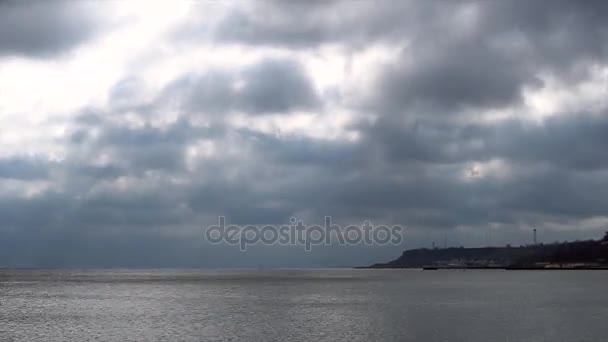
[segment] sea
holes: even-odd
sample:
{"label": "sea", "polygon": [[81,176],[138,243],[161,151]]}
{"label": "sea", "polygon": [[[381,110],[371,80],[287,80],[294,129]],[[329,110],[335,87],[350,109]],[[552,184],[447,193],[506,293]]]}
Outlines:
{"label": "sea", "polygon": [[0,270],[0,341],[326,341],[515,342],[608,342],[608,271],[398,270],[312,269],[200,270],[8,270]]}

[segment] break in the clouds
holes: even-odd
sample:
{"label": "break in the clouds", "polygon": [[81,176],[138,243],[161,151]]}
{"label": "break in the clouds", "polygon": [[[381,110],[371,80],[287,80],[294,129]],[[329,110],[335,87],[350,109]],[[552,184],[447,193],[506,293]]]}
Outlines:
{"label": "break in the clouds", "polygon": [[[532,226],[545,241],[599,237],[608,223],[608,5],[603,1],[359,1],[109,2],[0,2],[0,266],[340,266],[364,264],[391,258],[405,248],[430,245],[437,237],[454,245],[529,243]],[[356,247],[324,246],[307,253],[298,248],[256,246],[244,254],[230,247],[207,244],[202,229],[224,215],[233,224],[287,223],[292,216],[314,224],[328,214],[335,222],[400,224],[407,227],[404,245],[388,247]]]}

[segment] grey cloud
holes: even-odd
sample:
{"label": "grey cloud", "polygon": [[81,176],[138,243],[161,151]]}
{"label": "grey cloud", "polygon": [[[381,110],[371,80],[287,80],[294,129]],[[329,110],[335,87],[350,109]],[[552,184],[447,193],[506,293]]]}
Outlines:
{"label": "grey cloud", "polygon": [[507,119],[488,124],[460,123],[442,123],[432,119],[421,119],[405,123],[396,121],[389,117],[382,118],[373,124],[360,126],[366,147],[372,153],[382,154],[389,160],[396,163],[405,162],[419,162],[439,164],[453,164],[501,159],[521,165],[541,164],[546,163],[560,168],[576,170],[601,170],[608,167],[608,140],[605,135],[608,130],[608,114],[570,113],[564,114],[545,119],[542,123],[532,123],[519,120]]}
{"label": "grey cloud", "polygon": [[[54,231],[51,245],[64,246],[76,255],[83,252],[77,246],[86,242],[95,251],[100,241],[119,250],[126,246],[141,248],[144,255],[152,248],[166,244],[168,263],[203,265],[203,261],[185,261],[186,255],[199,256],[191,242],[163,236],[175,227],[212,225],[219,215],[226,215],[234,224],[285,223],[292,215],[314,221],[331,214],[338,222],[356,222],[368,219],[378,222],[394,222],[431,229],[444,229],[460,225],[483,227],[493,222],[517,227],[522,224],[541,223],[548,218],[573,222],[607,212],[606,176],[603,170],[564,169],[559,160],[551,162],[552,154],[542,153],[549,161],[534,160],[542,165],[528,163],[526,155],[506,155],[508,149],[497,132],[479,127],[465,128],[459,131],[454,128],[443,144],[457,144],[460,140],[486,138],[486,155],[513,158],[519,165],[507,179],[490,175],[476,180],[464,181],[462,172],[467,160],[476,160],[480,155],[462,148],[459,155],[448,155],[447,164],[440,152],[433,158],[400,161],[378,153],[371,161],[367,154],[376,142],[366,139],[352,143],[280,138],[246,130],[225,130],[211,138],[221,146],[228,144],[240,146],[243,154],[234,158],[224,156],[206,161],[201,173],[191,174],[181,165],[161,173],[160,178],[136,171],[141,165],[125,163],[116,172],[137,177],[146,186],[125,191],[109,188],[102,191],[96,188],[104,178],[97,179],[71,154],[72,160],[52,167],[70,176],[63,193],[47,193],[39,197],[16,201],[6,197],[3,203],[3,227],[20,227],[21,235],[10,229],[1,233],[14,240],[23,239],[34,231]],[[149,153],[143,146],[175,145],[176,152],[201,135],[184,121],[161,131],[150,128],[120,130],[110,125],[101,126],[109,140],[90,141],[90,152],[101,151],[113,143],[122,148],[132,146],[133,160]],[[88,263],[120,265],[129,253],[111,260],[102,252],[88,254]],[[575,117],[564,118],[557,131],[550,123],[544,130],[562,132],[569,126],[573,135],[582,130]],[[421,134],[415,138],[429,149],[448,128],[436,126],[436,134]],[[539,135],[536,146],[557,144],[552,134]],[[212,251],[214,256],[230,255],[230,248]],[[186,183],[172,183],[171,177],[183,177]],[[512,124],[506,124],[499,129],[516,130]],[[189,254],[174,254],[174,250],[187,249]],[[295,257],[284,262],[305,262]],[[589,143],[599,144],[589,133]],[[258,254],[259,262],[271,262]]]}
{"label": "grey cloud", "polygon": [[545,59],[545,63],[554,62],[561,66],[568,65],[582,57],[593,60],[605,57],[608,52],[606,42],[608,25],[604,19],[608,13],[608,6],[604,1],[596,0],[577,2],[560,0],[556,1],[547,0],[525,1],[515,0],[497,3],[488,3],[485,7],[487,14],[481,17],[481,26],[489,31],[489,34],[508,33],[519,35],[520,39],[527,42],[536,55]]}
{"label": "grey cloud", "polygon": [[[286,223],[292,215],[317,223],[327,214],[340,222],[400,223],[429,235],[447,232],[457,226],[469,226],[478,233],[494,223],[509,227],[505,236],[515,236],[520,227],[558,222],[570,225],[568,234],[587,234],[576,226],[588,218],[607,216],[608,210],[608,122],[608,113],[561,113],[538,124],[515,119],[475,122],[459,114],[519,104],[523,87],[542,87],[534,75],[545,70],[562,81],[584,76],[579,71],[605,55],[606,11],[605,2],[515,1],[502,2],[488,1],[362,2],[262,2],[252,10],[241,9],[227,17],[216,30],[217,43],[313,49],[325,43],[339,43],[347,50],[382,42],[404,48],[397,61],[380,73],[373,100],[347,109],[377,116],[376,120],[348,127],[360,134],[357,141],[311,139],[304,136],[275,135],[228,126],[225,116],[237,110],[253,116],[307,110],[325,116],[325,99],[316,93],[303,66],[291,59],[270,59],[238,69],[227,68],[187,76],[175,81],[150,102],[131,100],[140,92],[137,79],[127,77],[109,93],[109,110],[87,109],[73,120],[68,136],[60,142],[66,150],[66,159],[56,162],[18,157],[0,160],[0,180],[26,187],[30,181],[44,179],[55,186],[30,197],[8,192],[0,195],[0,264],[134,266],[334,265],[337,259],[348,265],[377,261],[384,252],[356,248],[346,252],[332,246],[315,255],[301,255],[291,250],[255,250],[245,257],[229,247],[205,245],[201,229],[224,214],[234,224]],[[213,142],[216,153],[189,166],[186,159],[185,149],[201,139]],[[466,177],[470,164],[499,160],[507,165],[504,174],[483,174],[478,177]],[[478,18],[464,23],[454,19],[457,11],[469,6],[478,10]],[[117,124],[127,111],[144,123],[132,126]],[[176,122],[158,124],[166,110],[179,113]],[[410,248],[421,241],[408,241]]]}
{"label": "grey cloud", "polygon": [[[163,127],[155,127],[148,125],[141,127],[125,127],[110,122],[94,114],[89,113],[79,116],[77,120],[81,123],[75,131],[68,137],[71,148],[72,159],[88,162],[91,156],[108,155],[112,160],[112,164],[103,166],[86,164],[76,165],[78,171],[84,175],[114,178],[121,175],[135,175],[150,171],[176,172],[184,168],[185,149],[188,143],[200,138],[210,138],[222,130],[218,126],[213,129],[192,126],[188,121],[181,120]],[[100,130],[99,136],[93,136],[89,133],[94,129]]]}
{"label": "grey cloud", "polygon": [[94,34],[99,27],[98,19],[95,15],[93,6],[79,2],[51,1],[46,2],[38,1],[5,1],[0,3],[0,55],[20,55],[32,57],[42,57],[62,53],[74,46],[84,41]]}
{"label": "grey cloud", "polygon": [[247,143],[252,145],[255,150],[266,152],[261,156],[273,163],[279,161],[282,163],[304,167],[308,166],[315,167],[339,168],[356,167],[358,163],[364,162],[364,158],[359,153],[359,146],[347,142],[339,141],[332,142],[322,141],[317,141],[309,138],[301,137],[279,137],[243,129],[238,132],[246,138]]}
{"label": "grey cloud", "polygon": [[[430,32],[416,35],[404,52],[401,61],[395,66],[389,66],[381,77],[379,85],[381,93],[375,104],[381,112],[427,115],[431,113],[458,113],[464,107],[489,109],[515,105],[521,100],[521,93],[525,87],[536,88],[544,86],[536,77],[540,73],[549,73],[566,82],[573,82],[589,76],[585,66],[604,60],[608,52],[608,25],[603,19],[608,13],[605,3],[596,1],[584,2],[552,1],[514,1],[500,2],[456,2],[462,6],[475,6],[478,11],[477,17],[470,22],[472,29],[458,35],[459,22],[449,21],[443,25],[427,24]],[[444,9],[437,6],[438,12],[443,13]]]}
{"label": "grey cloud", "polygon": [[163,98],[171,98],[186,111],[210,114],[224,114],[233,110],[243,111],[254,114],[288,113],[295,110],[311,110],[319,107],[321,103],[303,67],[297,62],[287,59],[267,59],[239,70],[218,70],[195,76],[189,76],[175,82],[166,89]]}
{"label": "grey cloud", "polygon": [[391,162],[416,162],[435,163],[439,164],[465,162],[471,160],[486,160],[489,156],[484,146],[479,143],[486,143],[486,132],[483,127],[464,127],[441,123],[430,122],[422,120],[411,123],[400,123],[390,120],[382,119],[371,125],[362,127],[364,141],[370,154],[380,154]]}
{"label": "grey cloud", "polygon": [[[262,44],[266,43],[274,45],[307,46],[314,42],[329,39],[336,33],[327,25],[317,4],[308,4],[296,1],[287,3],[275,2],[270,5],[263,3],[258,4],[263,8],[258,7],[253,13],[240,9],[236,9],[226,17],[219,27],[216,39],[257,44]],[[263,12],[270,13],[263,19],[257,15]],[[296,13],[300,15],[300,20],[295,20]],[[334,7],[331,3],[328,7]]]}
{"label": "grey cloud", "polygon": [[[253,4],[247,8],[234,8],[216,30],[218,42],[227,41],[255,45],[269,45],[289,47],[314,47],[324,43],[344,43],[357,45],[380,41],[404,42],[411,39],[440,40],[452,36],[464,25],[473,25],[475,35],[486,41],[515,34],[539,48],[536,52],[546,51],[546,56],[566,60],[567,56],[585,53],[596,54],[607,52],[601,43],[606,34],[606,4],[601,0],[574,2],[566,0],[539,0],[527,1],[521,0],[499,1],[387,1],[380,3],[355,2],[346,0],[325,2],[309,1],[272,1]],[[460,10],[469,8],[477,12],[478,16],[455,20]],[[197,34],[193,31],[188,31],[192,36]]]}
{"label": "grey cloud", "polygon": [[32,158],[10,157],[12,158],[6,158],[0,159],[0,179],[17,179],[24,180],[43,179],[48,176],[48,171],[49,163],[48,161]]}
{"label": "grey cloud", "polygon": [[583,65],[604,60],[608,52],[606,14],[606,5],[601,1],[577,2],[544,0],[528,1],[430,1],[422,2],[408,1],[375,3],[371,4],[348,1],[318,2],[269,2],[253,5],[248,9],[235,9],[217,29],[218,43],[228,41],[256,46],[269,45],[291,49],[300,47],[313,49],[324,43],[338,43],[354,50],[379,42],[403,48],[401,60],[388,66],[377,83],[378,95],[365,108],[382,114],[393,113],[412,115],[425,115],[439,113],[457,114],[464,108],[500,108],[520,101],[523,87],[542,87],[536,76],[540,72],[550,72],[570,80],[587,76]]}
{"label": "grey cloud", "polygon": [[244,71],[242,76],[245,81],[244,88],[236,92],[237,98],[240,98],[241,106],[249,112],[260,113],[270,112],[277,113],[287,112],[294,109],[309,109],[316,108],[319,104],[316,94],[302,66],[294,61],[286,60],[266,60]]}
{"label": "grey cloud", "polygon": [[493,135],[489,137],[487,149],[489,155],[501,156],[524,163],[547,162],[562,168],[580,170],[600,170],[608,168],[608,112],[601,115],[587,115],[583,114],[577,114],[565,115],[547,119],[543,124],[535,125],[526,125],[515,122],[506,122],[501,127],[493,127]]}
{"label": "grey cloud", "polygon": [[[379,39],[394,38],[402,38],[416,28],[422,15],[429,12],[435,5],[430,2],[402,1],[387,1],[382,4],[352,1],[271,1],[262,3],[255,3],[248,9],[237,8],[228,14],[215,30],[215,38],[219,43],[227,42],[295,48],[313,48],[325,43],[345,43],[361,46]],[[189,27],[183,34],[190,37],[197,36],[196,28]],[[449,9],[453,6],[442,1],[441,5]]]}
{"label": "grey cloud", "polygon": [[508,56],[480,42],[465,41],[465,42],[448,42],[439,49],[434,45],[430,47],[417,47],[407,52],[403,58],[408,61],[394,68],[390,67],[386,70],[379,89],[380,97],[376,100],[382,111],[395,112],[409,111],[411,116],[415,110],[423,113],[436,111],[447,114],[454,114],[467,107],[486,108],[494,108],[512,104],[519,101],[523,86],[537,84],[531,68],[525,66],[514,56]]}

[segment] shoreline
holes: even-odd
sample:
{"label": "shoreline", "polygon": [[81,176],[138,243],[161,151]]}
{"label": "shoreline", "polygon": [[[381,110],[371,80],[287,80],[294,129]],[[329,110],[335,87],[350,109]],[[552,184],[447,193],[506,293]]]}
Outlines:
{"label": "shoreline", "polygon": [[565,268],[551,267],[547,268],[541,267],[534,267],[496,266],[482,266],[460,267],[427,266],[422,267],[354,267],[354,269],[398,269],[421,270],[429,271],[430,270],[498,270],[517,271],[521,270],[530,271],[608,271],[608,266],[590,267]]}

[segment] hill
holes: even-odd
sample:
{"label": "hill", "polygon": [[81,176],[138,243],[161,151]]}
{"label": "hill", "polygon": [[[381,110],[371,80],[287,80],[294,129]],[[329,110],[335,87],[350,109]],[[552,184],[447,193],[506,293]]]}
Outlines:
{"label": "hill", "polygon": [[602,240],[594,240],[534,245],[515,247],[455,248],[433,249],[417,249],[404,251],[400,257],[390,262],[371,265],[369,268],[464,268],[537,268],[541,269],[556,268],[579,269],[608,267],[608,231]]}

